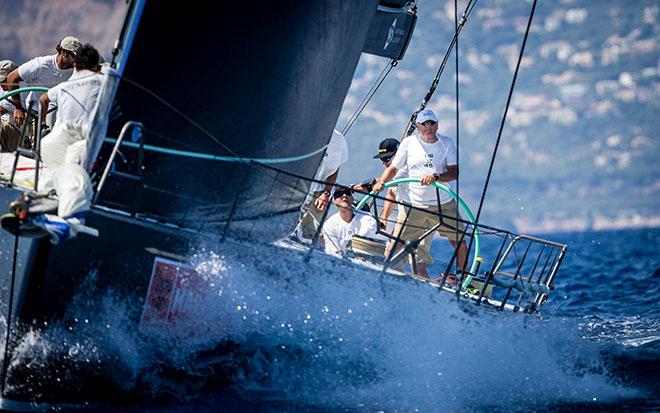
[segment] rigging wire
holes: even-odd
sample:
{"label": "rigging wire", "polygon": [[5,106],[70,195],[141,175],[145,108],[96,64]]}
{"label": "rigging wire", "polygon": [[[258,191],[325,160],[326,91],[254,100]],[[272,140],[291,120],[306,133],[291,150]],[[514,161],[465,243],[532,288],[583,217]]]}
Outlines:
{"label": "rigging wire", "polygon": [[7,380],[7,375],[9,367],[9,360],[11,356],[10,351],[13,347],[11,340],[12,317],[15,285],[16,283],[16,273],[18,256],[19,242],[19,232],[17,227],[14,243],[12,266],[11,281],[9,290],[8,309],[7,311],[5,345],[2,366],[2,374],[0,378],[1,381],[0,386],[0,396],[4,395],[5,389],[5,384]]}
{"label": "rigging wire", "polygon": [[388,65],[384,67],[380,74],[358,106],[356,110],[341,131],[342,135],[346,136],[347,133],[360,116],[362,112],[373,97],[382,84],[394,67],[396,67],[398,63],[398,59],[391,59]]}
{"label": "rigging wire", "polygon": [[[456,150],[457,164],[459,173],[456,179],[456,193],[458,198],[460,198],[460,191],[459,193],[460,185],[460,139],[459,96],[459,54],[458,21],[458,1],[454,0],[454,12],[455,34],[456,41],[455,52],[455,82],[456,104]],[[456,231],[457,239],[458,237],[458,227]],[[463,265],[466,263],[460,263]]]}
{"label": "rigging wire", "polygon": [[534,0],[531,9],[525,33],[511,84],[503,116],[500,125],[494,149],[491,158],[490,164],[477,211],[476,220],[475,222],[478,223],[489,184],[495,160],[506,119],[508,111],[510,105],[520,66],[523,56],[534,14],[537,2],[537,0]]}
{"label": "rigging wire", "polygon": [[475,6],[478,0],[469,0],[458,24],[453,37],[448,47],[438,70],[427,93],[423,99],[418,110],[414,112],[408,122],[401,138],[402,139],[413,133],[415,121],[417,114],[426,108],[426,106],[432,97],[437,87],[452,50],[457,41],[459,35],[468,18]]}
{"label": "rigging wire", "polygon": [[198,123],[154,92],[142,85],[124,76],[117,75],[123,80],[141,90],[150,95],[166,106],[168,108],[198,129],[216,143],[224,150],[231,155],[237,158],[242,158],[211,133]]}

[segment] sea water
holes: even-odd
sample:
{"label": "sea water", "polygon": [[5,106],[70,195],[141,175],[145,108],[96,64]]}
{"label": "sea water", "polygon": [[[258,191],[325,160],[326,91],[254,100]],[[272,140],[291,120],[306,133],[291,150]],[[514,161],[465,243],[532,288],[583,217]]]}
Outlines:
{"label": "sea water", "polygon": [[[556,279],[556,289],[542,310],[542,317],[490,310],[408,279],[394,279],[316,254],[310,256],[265,246],[229,243],[211,245],[201,242],[193,253],[192,264],[204,282],[204,291],[189,308],[191,316],[174,334],[155,330],[137,336],[123,329],[122,300],[109,293],[104,300],[86,301],[83,297],[72,307],[77,323],[73,326],[50,326],[43,332],[23,335],[20,354],[32,363],[48,365],[47,380],[76,380],[71,369],[102,366],[107,386],[131,396],[117,399],[126,411],[385,411],[389,412],[468,411],[592,411],[660,408],[660,328],[660,229],[590,233],[554,234],[548,238],[567,243],[570,248]],[[52,354],[64,355],[65,363],[56,367],[46,362]],[[107,369],[107,358],[98,354],[112,352],[112,369]]]}

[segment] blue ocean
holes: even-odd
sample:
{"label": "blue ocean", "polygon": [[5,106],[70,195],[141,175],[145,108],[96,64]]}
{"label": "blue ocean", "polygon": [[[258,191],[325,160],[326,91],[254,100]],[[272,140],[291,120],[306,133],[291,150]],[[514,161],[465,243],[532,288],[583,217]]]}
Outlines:
{"label": "blue ocean", "polygon": [[[183,411],[337,412],[534,411],[657,411],[660,407],[660,286],[660,229],[557,234],[548,238],[569,244],[568,253],[556,279],[556,291],[542,308],[542,317],[485,308],[404,277],[383,277],[335,259],[289,252],[261,245],[226,242],[215,246],[201,243],[192,260],[206,283],[207,293],[195,302],[193,316],[176,334],[133,334],[123,329],[122,299],[109,294],[105,300],[90,302],[81,297],[72,310],[75,325],[49,326],[45,331],[22,337],[20,353],[33,364],[43,363],[45,373],[30,384],[37,395],[44,381],[69,381],[69,386],[81,386],[72,370],[100,371],[106,387],[90,386],[90,392],[116,391],[113,408],[89,404],[93,410],[174,412]],[[48,361],[53,354],[64,355],[65,363],[52,364]],[[88,288],[94,288],[94,277],[91,273]],[[110,362],[100,354],[112,354]]]}

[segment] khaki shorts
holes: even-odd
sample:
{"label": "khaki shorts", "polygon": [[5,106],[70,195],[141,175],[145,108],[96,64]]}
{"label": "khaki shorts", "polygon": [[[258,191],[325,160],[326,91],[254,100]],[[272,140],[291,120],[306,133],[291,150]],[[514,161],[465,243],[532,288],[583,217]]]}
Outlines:
{"label": "khaki shorts", "polygon": [[[417,249],[416,262],[428,263],[432,262],[430,255],[430,250],[433,236],[429,235],[422,240],[420,242]],[[396,236],[399,234],[401,225],[398,223],[404,223],[406,214],[404,206],[400,205],[398,207],[397,218],[396,223],[392,235]],[[404,264],[407,260],[403,260],[399,262],[399,269],[403,269]]]}
{"label": "khaki shorts", "polygon": [[[452,241],[457,242],[460,238],[464,229],[463,223],[451,217],[456,217],[462,219],[457,210],[457,203],[453,200],[448,203],[441,205],[440,210],[436,205],[426,206],[415,206],[415,208],[401,208],[403,213],[398,215],[393,235],[398,236],[404,241],[408,241],[418,238],[429,229],[438,223],[439,217],[436,215],[439,211],[442,215],[443,224],[437,230],[440,235]],[[433,262],[432,258],[429,253],[431,241],[433,235],[429,234],[420,244],[418,251],[418,261],[430,264]],[[403,225],[405,221],[405,228]]]}

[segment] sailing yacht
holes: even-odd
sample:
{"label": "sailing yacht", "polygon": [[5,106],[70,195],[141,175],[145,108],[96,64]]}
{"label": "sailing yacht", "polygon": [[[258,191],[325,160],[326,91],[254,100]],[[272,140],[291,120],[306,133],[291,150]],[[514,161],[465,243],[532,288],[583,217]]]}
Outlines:
{"label": "sailing yacht", "polygon": [[[289,251],[308,259],[324,254],[314,244],[288,239],[334,127],[362,52],[376,53],[394,60],[402,59],[415,26],[416,3],[407,0],[257,1],[250,4],[255,13],[241,12],[220,1],[192,7],[154,0],[134,0],[129,3],[124,26],[104,71],[104,80],[90,130],[89,152],[96,162],[88,167],[95,185],[93,201],[84,226],[94,230],[54,245],[46,233],[23,231],[22,223],[0,234],[3,310],[7,326],[1,375],[3,406],[27,406],[34,402],[57,403],[64,391],[57,387],[37,395],[19,385],[29,367],[15,362],[23,326],[46,326],[65,317],[70,304],[93,273],[100,291],[114,290],[130,304],[133,329],[164,328],[176,323],[187,309],[180,297],[190,293],[190,280],[197,276],[188,256],[201,239],[223,243],[254,242]],[[463,238],[472,246],[468,272],[454,275],[458,282],[448,284],[453,256],[443,277],[432,281],[402,272],[396,264],[414,253],[416,242],[409,244],[398,256],[384,257],[379,241],[355,238],[346,257],[328,258],[345,261],[378,275],[408,280],[491,309],[536,314],[549,295],[567,246],[479,224],[466,204],[445,186],[436,187],[456,198],[468,217]],[[39,192],[39,174],[44,172],[37,139],[35,147],[3,156],[0,205],[7,210],[21,198],[34,211],[57,198]],[[375,193],[365,193],[360,209],[373,197],[372,209],[383,203]],[[76,395],[67,393],[65,398],[76,400]]]}

